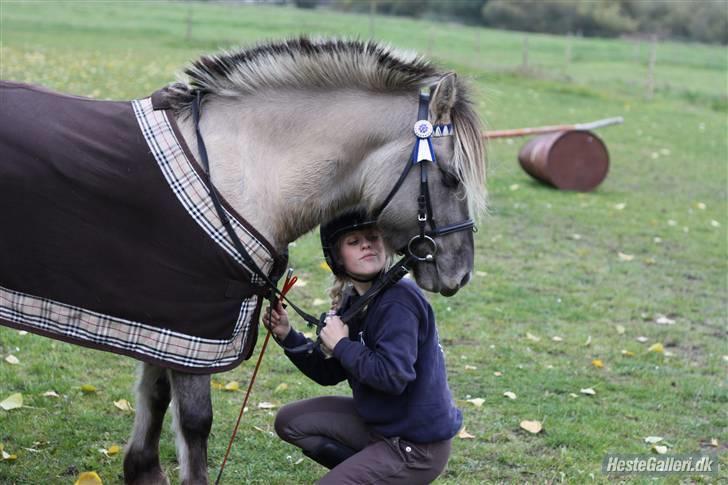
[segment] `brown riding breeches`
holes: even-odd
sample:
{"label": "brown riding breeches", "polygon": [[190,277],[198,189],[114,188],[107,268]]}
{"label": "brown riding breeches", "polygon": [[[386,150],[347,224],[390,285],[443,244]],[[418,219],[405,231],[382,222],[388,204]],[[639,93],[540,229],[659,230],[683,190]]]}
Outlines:
{"label": "brown riding breeches", "polygon": [[365,425],[355,410],[352,397],[326,396],[296,402],[286,405],[278,412],[275,422],[275,430],[282,439],[300,448],[305,452],[311,452],[317,449],[323,440],[333,440],[357,452],[328,472],[318,483],[325,485],[363,484],[426,484],[435,480],[444,470],[450,454],[451,440],[425,444],[412,443],[396,437],[387,438],[375,433]]}

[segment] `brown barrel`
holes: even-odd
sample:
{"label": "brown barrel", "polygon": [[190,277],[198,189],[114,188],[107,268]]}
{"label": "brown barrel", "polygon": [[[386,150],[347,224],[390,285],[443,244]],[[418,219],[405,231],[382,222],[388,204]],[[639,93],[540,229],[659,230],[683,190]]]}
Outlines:
{"label": "brown barrel", "polygon": [[606,177],[609,166],[609,154],[603,141],[593,133],[587,131],[571,130],[553,133],[533,138],[520,151],[518,156],[521,167],[534,178],[563,190],[590,191],[597,187]]}

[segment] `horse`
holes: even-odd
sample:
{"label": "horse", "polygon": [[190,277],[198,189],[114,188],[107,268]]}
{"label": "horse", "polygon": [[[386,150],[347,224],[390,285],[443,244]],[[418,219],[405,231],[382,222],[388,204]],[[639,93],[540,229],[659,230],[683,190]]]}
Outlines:
{"label": "horse", "polygon": [[[199,197],[209,207],[207,190],[218,193],[236,231],[248,238],[244,244],[250,251],[252,239],[262,243],[263,251],[253,250],[253,257],[267,273],[271,273],[277,255],[285,254],[289,244],[345,209],[360,205],[376,215],[388,248],[417,254],[411,268],[416,283],[423,289],[450,297],[469,282],[474,264],[474,240],[470,223],[461,223],[484,212],[486,205],[485,154],[481,139],[482,127],[466,83],[453,72],[440,70],[424,57],[372,41],[299,37],[200,57],[185,68],[184,77],[153,94],[175,128],[163,136],[175,137],[197,171],[195,176],[210,184],[191,194],[196,181],[174,180],[169,187],[181,201],[186,197]],[[12,292],[12,299],[31,300],[20,288],[11,289],[0,264],[0,323],[141,359],[136,386],[136,412],[131,436],[126,446],[123,467],[126,484],[168,484],[160,463],[158,449],[163,418],[171,402],[182,484],[208,483],[207,443],[213,417],[210,392],[210,373],[233,367],[251,354],[262,293],[244,294],[254,301],[243,336],[235,342],[237,353],[221,366],[206,368],[203,360],[194,368],[196,352],[209,342],[204,338],[191,339],[182,364],[166,354],[142,353],[142,349],[104,348],[112,339],[100,339],[90,344],[77,335],[58,336],[46,328],[31,328],[3,312],[3,291]],[[255,283],[256,277],[230,246],[238,266],[226,269]],[[149,216],[135,200],[124,220],[131,225]],[[133,105],[139,121],[155,115],[150,99]],[[83,106],[109,113],[122,107],[84,99]],[[415,153],[430,152],[420,163],[419,176],[407,174]],[[139,122],[152,152],[156,127]],[[218,244],[231,246],[225,231],[207,233]],[[32,219],[46,228],[46,240],[54,241],[52,224]],[[0,179],[11,180],[21,168],[15,167]],[[416,121],[420,131],[435,128],[436,133],[412,133]],[[200,223],[198,212],[190,210],[184,215]],[[175,332],[164,331],[165,340],[177,338]],[[172,163],[159,157],[162,171]],[[206,171],[198,164],[202,158],[209,164]],[[153,192],[142,196],[155,201]],[[219,255],[208,264],[218,264]],[[94,138],[93,126],[87,137]]]}

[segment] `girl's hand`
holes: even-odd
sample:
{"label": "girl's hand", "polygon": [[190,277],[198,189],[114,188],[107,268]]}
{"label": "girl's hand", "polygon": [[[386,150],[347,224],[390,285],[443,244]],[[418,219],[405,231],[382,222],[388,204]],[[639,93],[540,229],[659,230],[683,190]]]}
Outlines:
{"label": "girl's hand", "polygon": [[340,340],[349,336],[349,327],[336,315],[331,315],[326,318],[326,324],[320,332],[319,337],[326,348],[332,351]]}
{"label": "girl's hand", "polygon": [[271,331],[278,341],[282,341],[287,337],[291,329],[288,319],[288,315],[279,300],[276,306],[271,312],[269,305],[264,309],[262,321],[265,327]]}

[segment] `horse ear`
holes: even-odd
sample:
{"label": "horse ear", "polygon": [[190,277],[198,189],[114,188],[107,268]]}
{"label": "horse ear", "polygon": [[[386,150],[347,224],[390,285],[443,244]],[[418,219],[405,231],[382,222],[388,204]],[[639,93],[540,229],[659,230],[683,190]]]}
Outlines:
{"label": "horse ear", "polygon": [[446,124],[451,123],[451,111],[455,103],[457,94],[456,79],[456,74],[451,72],[442,77],[431,89],[430,114],[434,124]]}

